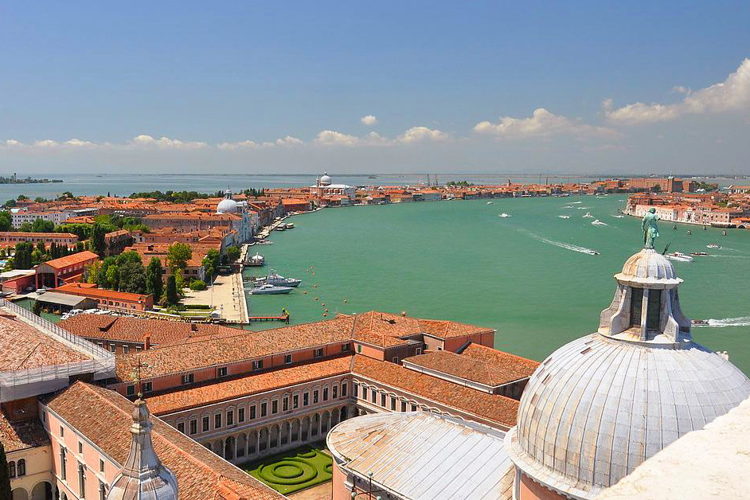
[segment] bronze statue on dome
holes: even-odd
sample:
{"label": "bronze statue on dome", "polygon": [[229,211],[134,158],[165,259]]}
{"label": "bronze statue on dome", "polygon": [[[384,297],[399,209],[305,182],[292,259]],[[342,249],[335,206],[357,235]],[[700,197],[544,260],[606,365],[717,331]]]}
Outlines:
{"label": "bronze statue on dome", "polygon": [[655,208],[652,206],[644,216],[642,222],[642,226],[644,242],[644,248],[649,249],[654,249],[654,243],[657,237],[659,237],[658,225],[657,223],[660,219],[656,212]]}

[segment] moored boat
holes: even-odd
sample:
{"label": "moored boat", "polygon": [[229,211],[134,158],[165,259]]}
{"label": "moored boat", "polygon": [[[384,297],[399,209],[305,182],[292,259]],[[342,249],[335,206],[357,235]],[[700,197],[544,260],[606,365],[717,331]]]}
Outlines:
{"label": "moored boat", "polygon": [[498,217],[503,218],[507,218],[511,217],[511,215],[504,212],[500,214],[499,213]]}
{"label": "moored boat", "polygon": [[260,267],[264,265],[265,263],[265,258],[261,254],[257,253],[256,254],[246,259],[246,264],[247,266],[256,267]]}
{"label": "moored boat", "polygon": [[256,283],[260,284],[260,283],[286,287],[296,287],[301,284],[302,280],[294,278],[289,278],[282,276],[276,272],[272,270],[267,276],[255,278],[253,281]]}
{"label": "moored boat", "polygon": [[287,294],[292,291],[292,287],[277,286],[269,284],[264,284],[257,287],[251,289],[250,292],[252,295],[273,294]]}

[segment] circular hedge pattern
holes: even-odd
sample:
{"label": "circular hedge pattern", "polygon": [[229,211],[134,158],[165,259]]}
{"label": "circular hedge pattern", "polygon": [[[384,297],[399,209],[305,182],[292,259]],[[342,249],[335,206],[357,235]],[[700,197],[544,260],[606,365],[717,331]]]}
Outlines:
{"label": "circular hedge pattern", "polygon": [[254,477],[280,493],[287,494],[302,490],[331,480],[333,467],[331,456],[319,449],[307,446],[290,451],[286,454],[282,454],[270,457],[253,465],[245,470]]}
{"label": "circular hedge pattern", "polygon": [[303,483],[312,480],[317,476],[317,472],[314,467],[301,461],[296,461],[292,458],[281,460],[268,465],[262,466],[259,471],[259,474],[262,478],[270,483],[285,485],[294,485]]}

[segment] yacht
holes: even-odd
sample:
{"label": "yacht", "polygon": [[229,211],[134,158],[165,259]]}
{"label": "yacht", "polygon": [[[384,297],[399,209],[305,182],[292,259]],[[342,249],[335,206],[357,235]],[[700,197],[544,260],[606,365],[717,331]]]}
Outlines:
{"label": "yacht", "polygon": [[693,261],[693,257],[689,255],[679,252],[673,252],[671,253],[667,253],[665,256],[669,259],[674,261],[683,262],[691,262]]}
{"label": "yacht", "polygon": [[593,218],[593,215],[590,214],[590,212],[585,212],[587,213],[583,215],[583,218]]}
{"label": "yacht", "polygon": [[265,277],[261,277],[254,280],[259,283],[263,283],[277,286],[288,287],[296,287],[300,285],[302,281],[299,279],[291,278],[287,278],[278,274],[273,270]]}
{"label": "yacht", "polygon": [[716,249],[720,249],[721,247],[720,245],[713,243],[707,245],[707,248]]}
{"label": "yacht", "polygon": [[570,216],[566,215],[558,215],[558,218],[565,219],[570,219]]}
{"label": "yacht", "polygon": [[248,259],[246,259],[246,265],[253,267],[260,267],[264,265],[265,263],[265,257],[258,253],[255,254]]}
{"label": "yacht", "polygon": [[250,294],[254,295],[271,294],[287,294],[292,291],[292,287],[277,286],[269,284],[263,284],[250,290]]}
{"label": "yacht", "polygon": [[285,229],[294,229],[295,227],[294,223],[288,222],[290,223],[285,223]]}

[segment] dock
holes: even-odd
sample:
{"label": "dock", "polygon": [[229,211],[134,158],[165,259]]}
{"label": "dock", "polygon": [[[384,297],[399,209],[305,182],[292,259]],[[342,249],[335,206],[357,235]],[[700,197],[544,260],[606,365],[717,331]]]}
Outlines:
{"label": "dock", "polygon": [[290,314],[284,314],[286,315],[274,316],[248,316],[248,322],[250,323],[254,322],[277,321],[284,322],[289,324],[290,320]]}

